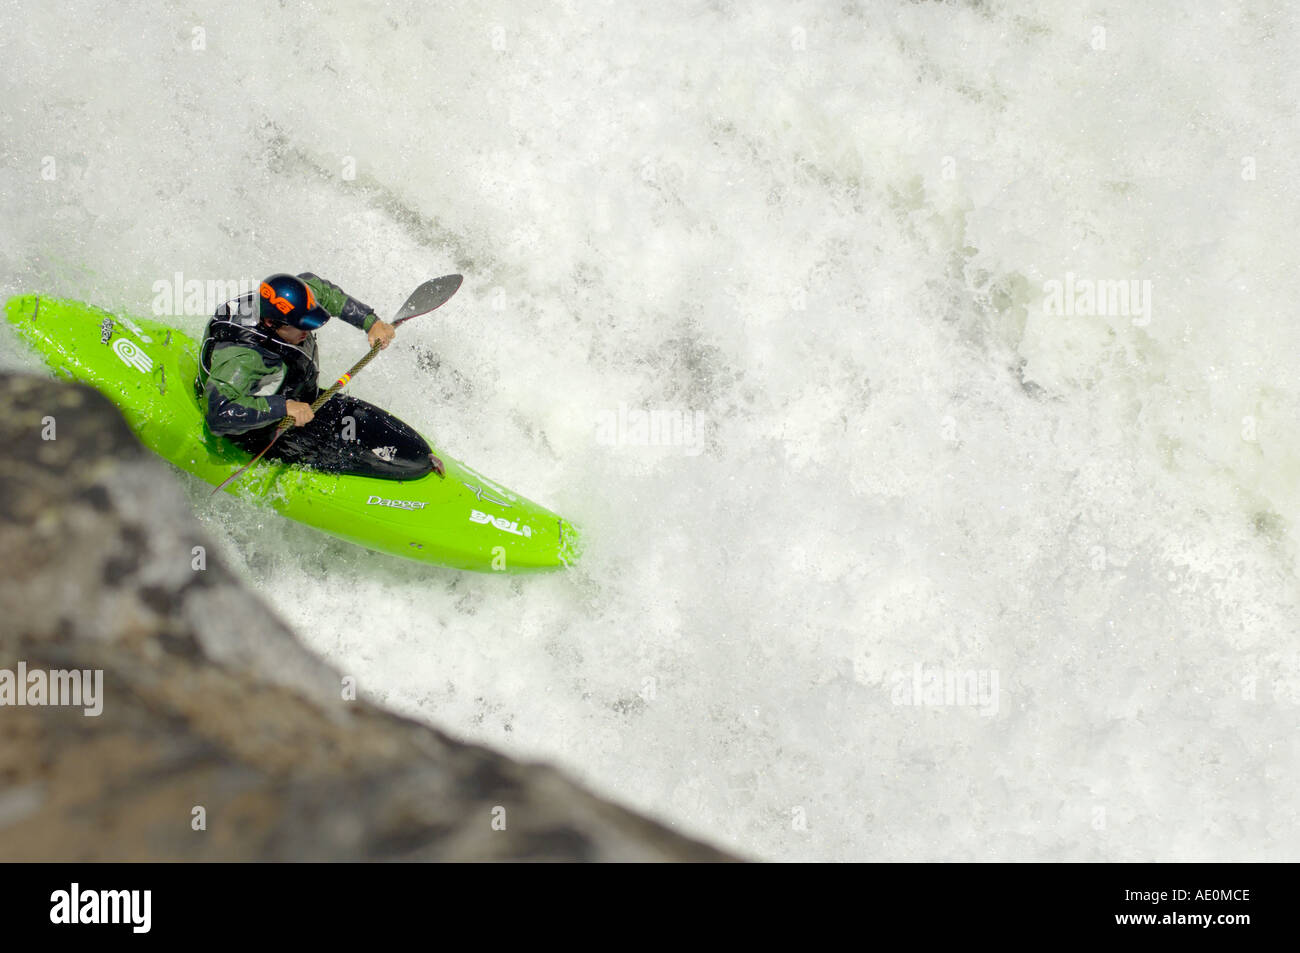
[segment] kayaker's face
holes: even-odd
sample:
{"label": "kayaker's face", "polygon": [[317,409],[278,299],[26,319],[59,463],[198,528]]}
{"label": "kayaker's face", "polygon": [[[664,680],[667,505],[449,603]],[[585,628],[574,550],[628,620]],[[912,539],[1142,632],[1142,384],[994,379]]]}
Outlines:
{"label": "kayaker's face", "polygon": [[309,335],[308,331],[287,325],[276,326],[275,333],[283,340],[294,345],[299,345],[303,343]]}

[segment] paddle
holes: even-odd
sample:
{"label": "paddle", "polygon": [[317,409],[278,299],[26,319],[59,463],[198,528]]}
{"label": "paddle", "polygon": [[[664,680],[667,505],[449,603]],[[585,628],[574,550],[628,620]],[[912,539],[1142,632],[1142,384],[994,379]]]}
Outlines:
{"label": "paddle", "polygon": [[[430,280],[419,286],[397,312],[391,324],[395,327],[412,318],[431,312],[447,302],[459,288],[463,280],[462,275],[454,274]],[[377,343],[368,353],[311,404],[313,414],[340,390],[376,356],[381,348]],[[286,416],[279,422],[274,437],[256,456],[214,489],[212,495],[224,489],[242,475],[262,458],[274,445],[281,435],[293,425],[293,417]]]}

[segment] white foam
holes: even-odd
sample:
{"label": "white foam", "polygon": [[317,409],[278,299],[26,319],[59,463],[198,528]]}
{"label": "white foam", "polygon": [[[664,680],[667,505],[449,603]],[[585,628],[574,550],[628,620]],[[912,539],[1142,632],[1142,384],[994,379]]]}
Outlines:
{"label": "white foam", "polygon": [[[43,288],[117,307],[141,307],[174,271],[211,279],[309,267],[385,311],[430,274],[464,271],[467,285],[442,313],[410,326],[352,387],[430,432],[450,453],[584,526],[590,555],[578,573],[525,581],[446,574],[370,555],[194,489],[195,506],[276,608],[366,692],[459,734],[529,757],[552,758],[599,789],[736,850],[774,859],[1284,859],[1300,842],[1285,805],[1296,787],[1295,520],[1299,335],[1295,318],[1296,13],[1154,2],[1120,12],[1094,4],[908,4],[670,4],[649,12],[603,2],[475,5],[437,16],[414,1],[299,12],[199,3],[180,13],[68,18],[55,6],[28,5],[0,41],[6,102],[2,290]],[[893,704],[892,678],[918,664],[1000,672],[1000,712]],[[621,404],[699,412],[709,421],[706,451],[599,443],[596,420]],[[1152,281],[1153,317],[1044,315],[1044,283],[1066,275]],[[352,328],[324,329],[327,374],[364,349]],[[61,172],[51,183],[38,174],[48,154]]]}

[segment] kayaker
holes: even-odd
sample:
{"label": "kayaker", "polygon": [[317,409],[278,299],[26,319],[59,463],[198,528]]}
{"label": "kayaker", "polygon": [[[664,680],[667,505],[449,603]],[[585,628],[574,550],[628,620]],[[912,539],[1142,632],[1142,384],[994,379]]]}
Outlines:
{"label": "kayaker", "polygon": [[344,393],[336,394],[314,415],[309,404],[319,395],[316,330],[334,316],[366,332],[371,346],[388,347],[396,331],[368,306],[313,273],[272,275],[261,282],[257,291],[220,305],[207,327],[201,345],[197,386],[207,401],[206,423],[213,433],[227,437],[252,454],[269,444],[282,417],[291,417],[295,426],[281,436],[267,455],[325,471],[401,480],[418,478],[433,470],[443,476],[444,468],[422,437],[409,426],[381,409]]}

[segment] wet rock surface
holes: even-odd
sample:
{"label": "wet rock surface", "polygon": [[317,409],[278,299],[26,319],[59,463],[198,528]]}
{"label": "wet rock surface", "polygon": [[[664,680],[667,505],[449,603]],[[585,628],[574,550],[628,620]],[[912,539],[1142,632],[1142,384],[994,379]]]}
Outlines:
{"label": "wet rock surface", "polygon": [[9,690],[21,692],[17,671],[102,671],[101,714],[86,716],[88,706],[0,705],[0,860],[350,861],[354,860],[713,861],[733,858],[589,793],[547,765],[521,763],[347,695],[342,676],[308,651],[216,557],[168,468],[139,444],[115,408],[96,391],[35,376],[0,374],[0,675],[10,671]]}

